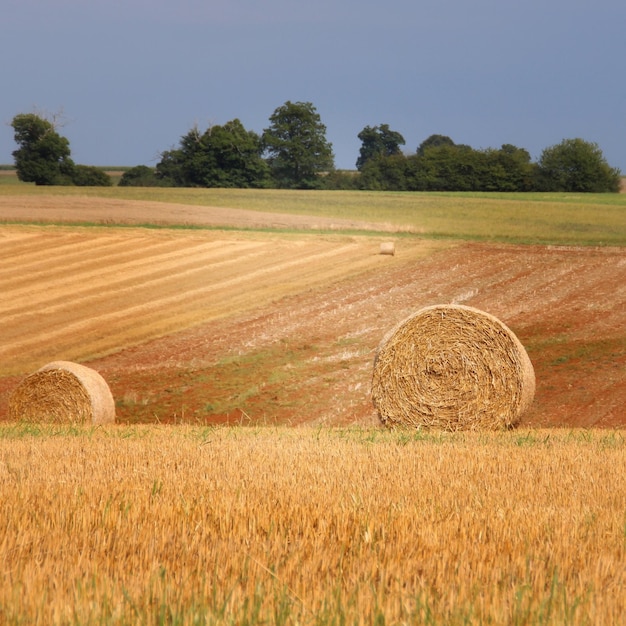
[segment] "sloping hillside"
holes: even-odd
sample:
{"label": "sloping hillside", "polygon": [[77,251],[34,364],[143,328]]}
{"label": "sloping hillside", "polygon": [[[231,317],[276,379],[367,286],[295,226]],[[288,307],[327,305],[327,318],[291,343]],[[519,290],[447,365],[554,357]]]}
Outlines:
{"label": "sloping hillside", "polygon": [[494,314],[511,327],[528,350],[537,374],[537,399],[523,422],[528,425],[607,426],[626,425],[626,251],[614,248],[578,248],[439,242],[410,237],[396,239],[396,256],[378,255],[381,237],[318,234],[21,226],[0,227],[0,323],[3,329],[0,347],[0,420],[6,413],[7,397],[23,375],[50,360],[61,358],[86,362],[103,373],[116,397],[120,421],[269,422],[337,424],[377,422],[369,395],[372,361],[379,341],[388,329],[422,306],[438,303],[463,302]]}
{"label": "sloping hillside", "polygon": [[626,259],[620,250],[571,250],[467,244],[439,251],[426,258],[403,262],[402,250],[383,267],[288,297],[275,303],[232,315],[122,352],[96,363],[105,371],[122,402],[119,412],[121,419],[141,419],[345,424],[350,423],[373,424],[378,422],[370,400],[370,379],[375,350],[384,333],[418,308],[435,303],[462,302],[490,312],[509,325],[527,348],[537,374],[537,391],[534,405],[522,423],[539,426],[626,426]]}

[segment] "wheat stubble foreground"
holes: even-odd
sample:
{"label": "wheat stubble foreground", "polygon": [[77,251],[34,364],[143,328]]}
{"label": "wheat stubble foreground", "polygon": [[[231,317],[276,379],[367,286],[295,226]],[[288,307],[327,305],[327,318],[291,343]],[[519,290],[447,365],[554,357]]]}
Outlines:
{"label": "wheat stubble foreground", "polygon": [[399,432],[374,429],[330,429],[266,427],[114,426],[84,428],[14,424],[0,427],[0,495],[3,527],[0,536],[0,623],[7,624],[201,624],[460,623],[506,624],[617,624],[626,612],[626,544],[623,494],[626,489],[626,444],[620,432],[535,430],[492,434]]}

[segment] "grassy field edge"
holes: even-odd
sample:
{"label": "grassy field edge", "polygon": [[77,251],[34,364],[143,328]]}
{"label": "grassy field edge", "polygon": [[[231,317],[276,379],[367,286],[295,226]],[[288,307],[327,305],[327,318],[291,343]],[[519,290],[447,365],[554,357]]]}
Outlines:
{"label": "grassy field edge", "polygon": [[[181,204],[197,207],[199,212],[215,207],[318,217],[364,221],[381,224],[381,231],[395,231],[394,236],[401,236],[405,233],[431,238],[445,238],[547,245],[626,246],[626,194],[523,194],[431,193],[343,191],[321,191],[149,188],[81,188],[59,187],[42,188],[29,185],[0,185],[0,196],[5,202],[25,196],[40,198],[45,204],[45,198],[100,199],[143,203]],[[160,227],[147,218],[140,226]],[[4,218],[5,223],[28,223],[30,220],[13,220]],[[124,226],[123,219],[110,225]],[[190,225],[175,225],[186,228]]]}

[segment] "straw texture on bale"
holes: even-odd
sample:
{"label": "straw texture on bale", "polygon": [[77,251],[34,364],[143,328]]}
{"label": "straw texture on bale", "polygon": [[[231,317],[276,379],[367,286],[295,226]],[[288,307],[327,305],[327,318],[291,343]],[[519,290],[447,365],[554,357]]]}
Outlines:
{"label": "straw texture on bale", "polygon": [[372,399],[382,423],[388,426],[406,426],[447,430],[497,430],[515,427],[533,400],[535,391],[535,376],[532,364],[524,348],[512,331],[494,316],[474,308],[461,305],[436,305],[419,310],[388,332],[379,345],[374,363],[372,383]]}
{"label": "straw texture on bale", "polygon": [[9,400],[9,414],[12,419],[33,422],[69,423],[73,424],[84,423],[99,424],[115,422],[115,403],[108,385],[99,373],[88,367],[68,361],[56,361],[46,365],[25,378],[14,391]]}

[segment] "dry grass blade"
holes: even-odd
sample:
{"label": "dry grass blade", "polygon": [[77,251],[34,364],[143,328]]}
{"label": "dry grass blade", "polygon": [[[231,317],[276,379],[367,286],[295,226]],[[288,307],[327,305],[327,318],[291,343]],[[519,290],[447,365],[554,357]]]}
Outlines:
{"label": "dry grass blade", "polygon": [[46,365],[24,379],[15,390],[9,400],[9,412],[11,419],[33,422],[76,423],[84,423],[101,424],[115,422],[115,405],[109,386],[101,375],[91,368],[68,361],[56,361]]}
{"label": "dry grass blade", "polygon": [[513,427],[533,401],[535,387],[534,369],[524,348],[511,330],[494,316],[474,308],[460,305],[436,305],[419,310],[390,331],[380,343],[374,363],[372,397],[381,421],[388,426],[402,425],[450,430],[494,430]]}

